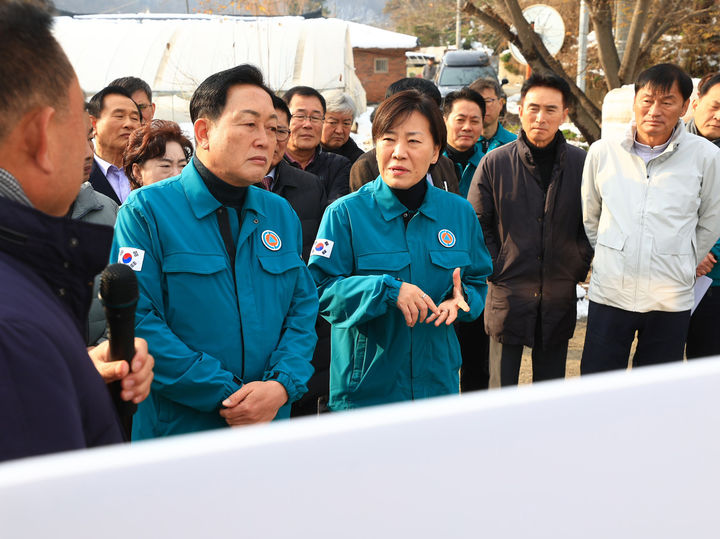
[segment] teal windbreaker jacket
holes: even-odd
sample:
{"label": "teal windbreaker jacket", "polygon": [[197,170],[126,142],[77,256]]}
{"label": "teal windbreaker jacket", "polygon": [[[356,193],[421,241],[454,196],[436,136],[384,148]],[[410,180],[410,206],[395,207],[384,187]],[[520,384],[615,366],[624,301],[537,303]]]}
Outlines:
{"label": "teal windbreaker jacket", "polygon": [[459,389],[460,348],[452,326],[419,323],[409,329],[396,303],[402,281],[419,286],[438,306],[452,291],[453,269],[460,266],[464,290],[471,312],[459,312],[459,320],[468,321],[477,318],[482,311],[487,290],[486,279],[491,272],[491,262],[475,212],[467,201],[451,193],[429,186],[425,199],[416,214],[405,227],[403,215],[407,210],[379,177],[356,192],[337,200],[326,210],[310,258],[309,268],[319,288],[321,313],[332,325],[332,346],[329,407],[334,410],[457,393]]}
{"label": "teal windbreaker jacket", "polygon": [[318,308],[317,291],[301,256],[302,240],[299,220],[285,199],[256,187],[249,187],[240,224],[235,209],[227,208],[236,250],[234,276],[216,216],[221,204],[211,195],[191,161],[181,175],[132,192],[119,211],[111,254],[111,262],[125,262],[137,271],[140,293],[136,314],[136,335],[146,339],[156,362],[150,397],[140,404],[134,418],[133,440],[228,426],[219,413],[222,401],[249,381],[276,380],[286,388],[290,401],[279,410],[277,417],[289,417],[290,403],[302,397],[313,370],[310,363],[316,339],[314,327]]}

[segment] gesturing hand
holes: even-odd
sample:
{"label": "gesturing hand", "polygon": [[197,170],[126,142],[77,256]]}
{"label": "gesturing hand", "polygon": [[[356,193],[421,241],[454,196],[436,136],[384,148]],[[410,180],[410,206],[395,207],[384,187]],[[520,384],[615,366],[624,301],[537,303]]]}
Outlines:
{"label": "gesturing hand", "polygon": [[452,297],[442,302],[439,306],[437,314],[434,313],[426,319],[426,324],[435,321],[435,326],[438,326],[444,322],[447,326],[451,324],[457,319],[458,310],[461,309],[466,312],[470,310],[469,305],[466,303],[462,289],[461,274],[460,268],[456,268],[453,272],[453,293]]}
{"label": "gesturing hand", "polygon": [[440,314],[437,307],[429,296],[418,287],[409,283],[403,283],[400,288],[396,305],[404,315],[407,326],[412,327],[418,322],[423,322],[426,318],[429,310],[436,316]]}

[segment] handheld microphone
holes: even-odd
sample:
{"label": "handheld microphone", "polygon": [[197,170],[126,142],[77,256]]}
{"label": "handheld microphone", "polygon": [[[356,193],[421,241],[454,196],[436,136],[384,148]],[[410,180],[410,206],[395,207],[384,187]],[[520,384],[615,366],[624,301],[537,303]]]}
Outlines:
{"label": "handheld microphone", "polygon": [[[124,264],[116,263],[106,267],[101,274],[99,298],[104,307],[108,330],[110,361],[116,361],[121,360],[130,363],[135,354],[134,339],[134,333],[135,311],[139,295],[137,279],[134,271]],[[129,441],[133,416],[138,406],[131,402],[123,401],[120,397],[121,387],[119,381],[111,384],[111,393]]]}

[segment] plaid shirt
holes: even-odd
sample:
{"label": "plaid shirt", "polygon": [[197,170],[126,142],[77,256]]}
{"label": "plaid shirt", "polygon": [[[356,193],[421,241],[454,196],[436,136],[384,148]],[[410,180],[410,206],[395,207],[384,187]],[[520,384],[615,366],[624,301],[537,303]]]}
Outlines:
{"label": "plaid shirt", "polygon": [[32,204],[24,192],[17,180],[7,171],[1,168],[0,169],[0,197],[14,201],[24,205],[32,207]]}

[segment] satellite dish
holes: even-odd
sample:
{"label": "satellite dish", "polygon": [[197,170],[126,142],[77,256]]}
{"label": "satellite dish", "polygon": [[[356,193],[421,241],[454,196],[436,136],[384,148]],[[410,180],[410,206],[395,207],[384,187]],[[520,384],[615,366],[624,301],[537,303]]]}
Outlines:
{"label": "satellite dish", "polygon": [[[556,55],[562,47],[565,36],[565,26],[562,17],[558,11],[548,5],[540,4],[536,4],[530,6],[522,12],[526,20],[533,25],[535,31],[541,38],[543,43],[552,56]],[[510,51],[513,56],[519,63],[523,64],[527,63],[523,56],[515,45],[511,43],[509,47]],[[510,29],[515,32],[515,26]]]}

